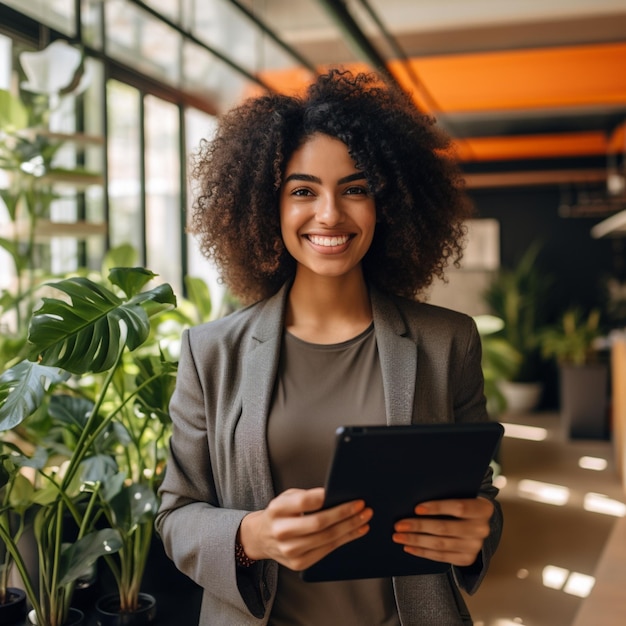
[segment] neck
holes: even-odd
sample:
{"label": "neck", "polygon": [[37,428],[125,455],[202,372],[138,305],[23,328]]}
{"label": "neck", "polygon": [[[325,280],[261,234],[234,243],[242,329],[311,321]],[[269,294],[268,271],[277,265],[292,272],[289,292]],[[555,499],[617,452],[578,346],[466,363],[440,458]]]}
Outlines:
{"label": "neck", "polygon": [[363,275],[360,270],[354,274],[337,278],[316,276],[313,280],[297,275],[290,291],[287,309],[286,327],[289,332],[304,340],[316,343],[338,343],[355,337],[368,327],[372,319],[371,305],[369,295]]}

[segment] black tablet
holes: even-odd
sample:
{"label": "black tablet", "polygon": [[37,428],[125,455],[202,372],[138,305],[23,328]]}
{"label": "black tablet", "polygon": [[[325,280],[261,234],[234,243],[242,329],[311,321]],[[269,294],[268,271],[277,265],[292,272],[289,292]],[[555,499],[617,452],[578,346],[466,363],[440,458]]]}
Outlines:
{"label": "black tablet", "polygon": [[445,572],[451,565],[409,555],[391,539],[394,523],[400,519],[413,516],[416,504],[430,500],[454,498],[470,498],[476,496],[504,431],[503,426],[495,421],[463,424],[450,423],[403,426],[353,426],[339,428],[336,433],[336,446],[326,483],[325,508],[354,499],[364,499],[374,512],[367,535],[340,547],[300,574],[302,579],[310,582],[424,574]]}

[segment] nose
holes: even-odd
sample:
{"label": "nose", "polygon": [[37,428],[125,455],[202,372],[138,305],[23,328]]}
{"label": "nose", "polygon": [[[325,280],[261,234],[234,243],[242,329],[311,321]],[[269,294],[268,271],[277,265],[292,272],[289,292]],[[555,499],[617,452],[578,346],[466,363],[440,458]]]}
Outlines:
{"label": "nose", "polygon": [[326,195],[320,196],[316,210],[315,219],[321,224],[328,226],[333,226],[342,221],[342,213],[340,205],[333,194],[324,194]]}

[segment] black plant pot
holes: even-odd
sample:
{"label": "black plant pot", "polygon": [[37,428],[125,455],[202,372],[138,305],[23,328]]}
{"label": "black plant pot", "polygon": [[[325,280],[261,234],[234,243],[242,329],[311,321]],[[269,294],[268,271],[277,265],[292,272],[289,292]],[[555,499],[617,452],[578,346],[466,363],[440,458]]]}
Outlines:
{"label": "black plant pot", "polygon": [[24,591],[18,588],[8,587],[6,591],[6,602],[0,605],[0,625],[8,625],[18,623],[22,623],[26,614],[26,595]]}
{"label": "black plant pot", "polygon": [[[85,617],[84,613],[80,610],[76,608],[70,607],[68,617],[62,626],[82,626],[85,622]],[[37,624],[34,610],[29,613],[28,618],[28,623],[35,625]]]}
{"label": "black plant pot", "polygon": [[157,612],[156,601],[155,597],[146,593],[139,593],[139,607],[137,611],[130,613],[122,613],[120,610],[120,603],[118,594],[109,594],[99,599],[95,606],[96,622],[96,626],[147,626],[155,621]]}

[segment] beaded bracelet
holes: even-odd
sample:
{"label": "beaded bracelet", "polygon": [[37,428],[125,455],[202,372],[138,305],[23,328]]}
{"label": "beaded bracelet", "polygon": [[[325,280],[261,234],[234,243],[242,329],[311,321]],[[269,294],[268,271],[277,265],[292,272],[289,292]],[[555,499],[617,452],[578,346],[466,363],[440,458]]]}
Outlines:
{"label": "beaded bracelet", "polygon": [[248,568],[257,562],[246,555],[242,544],[238,542],[235,545],[235,550],[236,564],[241,567]]}

